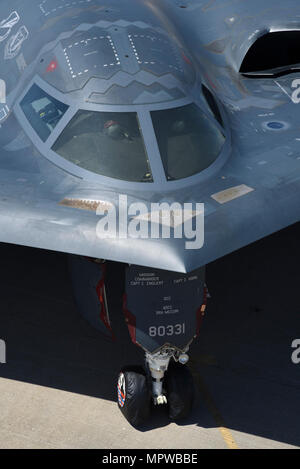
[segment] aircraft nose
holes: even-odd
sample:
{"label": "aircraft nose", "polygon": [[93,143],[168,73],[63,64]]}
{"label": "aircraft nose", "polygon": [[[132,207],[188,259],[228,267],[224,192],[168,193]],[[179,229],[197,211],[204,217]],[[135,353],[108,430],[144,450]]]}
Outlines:
{"label": "aircraft nose", "polygon": [[188,249],[186,246],[187,240],[183,239],[164,239],[156,240],[148,239],[143,240],[139,239],[133,240],[125,239],[127,240],[119,240],[118,243],[124,256],[123,261],[127,263],[160,269],[184,273],[190,272],[204,265],[205,265],[204,258],[201,253],[202,248],[196,249]]}

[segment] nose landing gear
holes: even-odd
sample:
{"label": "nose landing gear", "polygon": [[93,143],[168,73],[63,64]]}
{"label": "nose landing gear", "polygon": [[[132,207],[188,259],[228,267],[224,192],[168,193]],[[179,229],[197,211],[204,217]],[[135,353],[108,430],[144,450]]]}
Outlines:
{"label": "nose landing gear", "polygon": [[181,353],[170,347],[155,354],[146,353],[146,362],[152,378],[152,397],[154,405],[159,405],[166,404],[168,408],[169,416],[171,420],[177,420],[187,417],[192,407],[194,394],[194,386],[192,376],[186,364],[189,358],[186,353]]}
{"label": "nose landing gear", "polygon": [[[117,386],[117,399],[119,408],[127,420],[134,426],[139,426],[148,418],[152,407],[166,406],[170,419],[175,420],[187,417],[192,408],[194,389],[192,376],[187,366],[189,346],[199,333],[206,305],[205,268],[201,268],[189,274],[182,274],[133,266],[127,266],[125,274],[125,293],[123,301],[124,316],[132,342],[142,348],[145,353],[144,367],[127,367],[122,369],[119,375]],[[75,298],[80,310],[86,319],[108,337],[114,337],[109,316],[106,294],[106,267],[102,261],[75,256],[71,256],[69,262]]]}
{"label": "nose landing gear", "polygon": [[[192,341],[197,337],[206,306],[206,290],[204,276],[204,267],[190,274],[179,274],[163,271],[155,271],[145,268],[129,266],[126,271],[126,292],[124,304],[124,313],[132,341],[144,349],[145,353],[145,369],[138,372],[131,370],[129,376],[122,370],[119,376],[118,387],[118,402],[120,410],[129,422],[134,426],[143,423],[145,415],[149,416],[151,401],[154,406],[166,405],[170,419],[177,420],[187,417],[193,407],[194,389],[193,378],[186,364],[189,358],[187,352]],[[120,386],[125,380],[125,390],[120,398]]]}
{"label": "nose landing gear", "polygon": [[138,426],[145,422],[149,417],[151,409],[151,401],[154,406],[166,405],[170,419],[174,421],[186,418],[189,414],[192,408],[194,397],[194,385],[192,376],[188,368],[178,361],[178,352],[170,350],[152,354],[146,353],[145,360],[146,365],[145,370],[142,368],[133,367],[122,370],[119,375],[117,387],[119,409],[131,425]]}

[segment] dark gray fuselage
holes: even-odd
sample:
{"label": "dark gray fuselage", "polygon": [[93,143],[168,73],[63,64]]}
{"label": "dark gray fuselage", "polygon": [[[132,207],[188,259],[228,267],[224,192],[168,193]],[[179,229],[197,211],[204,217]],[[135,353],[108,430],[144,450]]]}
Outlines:
{"label": "dark gray fuselage", "polygon": [[[0,105],[0,241],[107,259],[180,272],[189,272],[213,260],[299,220],[300,166],[300,132],[298,123],[300,111],[293,94],[300,85],[300,72],[277,77],[251,79],[240,74],[239,69],[246,53],[255,40],[268,31],[286,29],[300,29],[300,7],[297,1],[217,1],[192,0],[183,5],[177,1],[129,1],[111,0],[107,5],[97,0],[43,0],[14,1],[0,0],[0,78],[6,83],[6,102]],[[153,176],[153,182],[133,182],[120,180],[94,173],[68,161],[53,151],[53,146],[64,129],[80,109],[97,112],[134,112],[138,115]],[[205,203],[205,240],[202,249],[186,250],[184,239],[99,239],[96,234],[97,216],[94,208],[98,201],[117,203],[119,194],[127,194],[129,202],[142,201],[148,205],[154,202]],[[184,106],[195,103],[224,134],[225,142],[217,159],[203,171],[183,179],[167,180],[151,120],[151,112]],[[34,84],[69,107],[45,142],[41,139],[26,118],[20,104]],[[202,84],[215,96],[223,122],[223,129],[212,114],[203,92]],[[182,154],[182,166],[186,157]]]}

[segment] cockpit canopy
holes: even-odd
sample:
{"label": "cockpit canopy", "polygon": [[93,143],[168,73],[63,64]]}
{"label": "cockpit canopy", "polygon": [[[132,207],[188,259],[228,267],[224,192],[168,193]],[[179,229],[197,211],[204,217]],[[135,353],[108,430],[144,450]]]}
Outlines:
{"label": "cockpit canopy", "polygon": [[[68,122],[50,149],[64,159],[80,168],[98,175],[130,182],[149,183],[154,182],[150,156],[153,152],[153,146],[145,136],[152,132],[159,152],[166,180],[171,181],[183,179],[201,172],[207,168],[218,158],[225,141],[224,133],[221,126],[222,122],[220,113],[215,102],[209,102],[214,116],[207,114],[194,103],[158,110],[149,110],[148,128],[143,119],[141,120],[139,111],[123,112],[102,111],[79,109]],[[41,140],[45,143],[70,107],[34,84],[22,100],[20,105],[28,121]]]}
{"label": "cockpit canopy", "polygon": [[104,176],[134,182],[153,182],[150,166],[139,123],[137,114],[133,112],[100,112],[79,110],[67,126],[51,149],[64,158],[82,168]]}

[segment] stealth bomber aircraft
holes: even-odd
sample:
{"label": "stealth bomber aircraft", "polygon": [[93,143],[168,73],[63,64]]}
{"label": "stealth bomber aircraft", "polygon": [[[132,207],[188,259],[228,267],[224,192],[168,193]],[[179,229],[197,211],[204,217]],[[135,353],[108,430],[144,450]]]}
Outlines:
{"label": "stealth bomber aircraft", "polygon": [[[125,266],[123,311],[131,339],[145,351],[145,368],[127,367],[120,371],[117,388],[118,407],[133,426],[147,418],[152,404],[168,406],[170,418],[179,420],[190,412],[193,395],[193,383],[187,366],[189,346],[199,333],[206,306],[205,265],[231,252],[298,221],[300,217],[300,6],[298,0],[109,0],[0,0],[0,241],[66,253],[69,257],[70,271],[78,306],[83,315],[104,334],[112,335],[114,325],[110,318],[106,290],[106,261],[115,261]],[[185,224],[197,239],[179,234]],[[168,218],[166,207],[173,207]]]}

